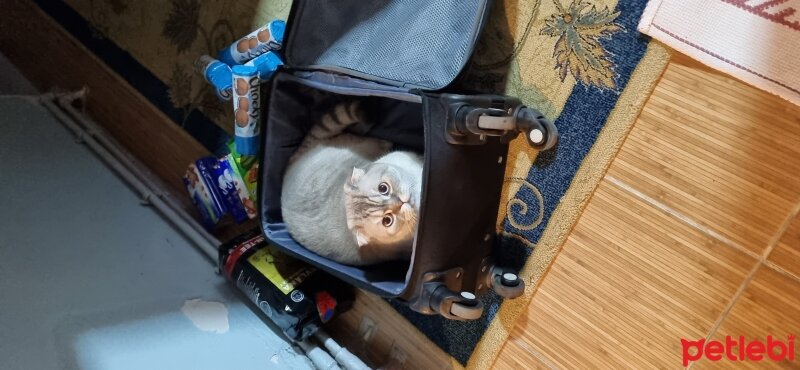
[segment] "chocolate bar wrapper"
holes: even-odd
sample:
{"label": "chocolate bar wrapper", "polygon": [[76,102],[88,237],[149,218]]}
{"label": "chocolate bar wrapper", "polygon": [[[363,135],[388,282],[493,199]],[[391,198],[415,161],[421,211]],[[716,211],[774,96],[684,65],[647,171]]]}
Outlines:
{"label": "chocolate bar wrapper", "polygon": [[237,151],[244,156],[253,156],[257,155],[259,151],[260,115],[260,94],[258,74],[258,70],[255,66],[237,65],[232,68],[233,82],[234,132],[234,138]]}
{"label": "chocolate bar wrapper", "polygon": [[182,179],[192,201],[199,212],[203,226],[210,231],[214,229],[216,225],[225,213],[225,209],[219,204],[214,191],[209,185],[205,179],[203,172],[206,171],[205,166],[203,171],[197,166],[197,163],[192,163],[188,168]]}
{"label": "chocolate bar wrapper", "polygon": [[238,167],[232,155],[230,154],[220,158],[217,173],[217,184],[227,208],[236,221],[240,223],[248,219],[256,218],[257,213],[256,206],[251,196],[239,171]]}
{"label": "chocolate bar wrapper", "polygon": [[268,23],[264,26],[254,31],[225,48],[220,51],[218,55],[218,59],[231,66],[238,64],[242,64],[252,59],[269,51],[281,50],[286,26],[285,21],[276,19]]}
{"label": "chocolate bar wrapper", "polygon": [[256,67],[259,84],[269,80],[283,63],[278,54],[271,51],[269,51],[253,59],[243,65]]}
{"label": "chocolate bar wrapper", "polygon": [[247,189],[253,202],[257,202],[257,190],[259,163],[258,158],[253,156],[242,156],[236,149],[235,142],[232,140],[227,143],[230,154],[233,158],[238,168]]}
{"label": "chocolate bar wrapper", "polygon": [[226,64],[214,59],[207,55],[202,55],[196,59],[194,64],[196,69],[214,88],[217,96],[222,100],[230,100],[232,96],[232,73],[230,67]]}

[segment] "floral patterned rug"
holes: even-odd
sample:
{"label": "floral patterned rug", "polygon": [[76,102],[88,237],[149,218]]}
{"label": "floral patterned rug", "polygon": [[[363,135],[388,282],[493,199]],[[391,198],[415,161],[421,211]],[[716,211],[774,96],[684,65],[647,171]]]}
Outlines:
{"label": "floral patterned rug", "polygon": [[[520,138],[511,144],[497,226],[501,236],[495,248],[499,262],[520,269],[528,287],[523,297],[505,302],[492,294],[483,299],[487,311],[482,319],[470,322],[456,322],[418,314],[393,303],[394,307],[454,359],[454,364],[475,368],[489,368],[536,288],[624,139],[668,61],[668,52],[635,30],[646,0],[496,0],[491,18],[463,82],[468,88],[517,96],[555,122],[561,135],[557,148],[539,155]],[[287,17],[291,0],[229,0],[207,1],[192,0],[146,1],[122,0],[35,0],[48,13],[175,122],[212,152],[221,152],[232,131],[230,104],[220,104],[206,82],[192,70],[193,59],[202,54],[215,55],[223,46],[272,19]]]}

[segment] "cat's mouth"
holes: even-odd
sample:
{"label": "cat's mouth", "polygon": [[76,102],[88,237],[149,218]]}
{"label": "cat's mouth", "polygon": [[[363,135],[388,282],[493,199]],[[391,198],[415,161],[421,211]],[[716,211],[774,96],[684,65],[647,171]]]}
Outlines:
{"label": "cat's mouth", "polygon": [[402,212],[408,211],[413,213],[416,208],[414,200],[412,200],[410,196],[403,196],[405,197],[400,197],[396,200],[394,205],[394,209],[398,209]]}
{"label": "cat's mouth", "polygon": [[414,196],[413,192],[409,192],[409,193],[403,195],[399,197],[399,199],[403,204],[407,204],[411,206],[414,210],[418,208],[419,201],[418,196]]}
{"label": "cat's mouth", "polygon": [[416,224],[416,213],[414,207],[409,203],[405,203],[400,207],[400,212],[403,216],[407,225],[411,226]]}

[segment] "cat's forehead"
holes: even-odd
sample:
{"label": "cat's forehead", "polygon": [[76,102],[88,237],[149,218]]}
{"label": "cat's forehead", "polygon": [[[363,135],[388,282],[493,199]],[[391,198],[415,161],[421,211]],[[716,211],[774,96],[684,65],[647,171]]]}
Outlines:
{"label": "cat's forehead", "polygon": [[376,163],[369,166],[365,174],[368,178],[373,180],[378,178],[382,176],[390,176],[395,175],[395,171],[388,165],[380,163]]}

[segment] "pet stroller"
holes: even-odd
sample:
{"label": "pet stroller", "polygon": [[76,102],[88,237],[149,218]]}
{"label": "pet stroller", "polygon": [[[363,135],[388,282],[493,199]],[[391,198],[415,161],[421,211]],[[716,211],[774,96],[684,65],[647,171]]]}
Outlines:
{"label": "pet stroller", "polygon": [[[465,320],[480,318],[483,308],[477,297],[491,289],[504,298],[521,296],[525,285],[512,270],[493,265],[491,254],[509,141],[522,132],[531,145],[542,150],[552,148],[558,136],[554,125],[515,98],[495,95],[457,95],[446,91],[468,62],[490,10],[489,0],[397,0],[375,1],[351,0],[294,0],[288,21],[284,45],[285,65],[262,90],[262,161],[259,185],[260,218],[265,236],[283,251],[308,262],[353,285],[383,297],[394,299],[423,314],[438,314],[450,319]],[[397,262],[365,267],[345,266],[317,255],[292,240],[281,219],[281,184],[287,163],[317,117],[342,98],[363,99],[371,125],[355,125],[348,132],[392,141],[396,148],[416,151],[425,155],[419,221],[410,262]]]}

